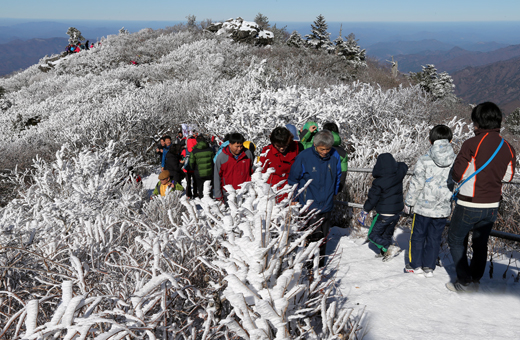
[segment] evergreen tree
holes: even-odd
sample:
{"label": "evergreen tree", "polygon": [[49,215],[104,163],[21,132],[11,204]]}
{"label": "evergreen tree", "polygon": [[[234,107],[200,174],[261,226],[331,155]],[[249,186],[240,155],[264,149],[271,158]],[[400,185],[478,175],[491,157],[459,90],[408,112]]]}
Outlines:
{"label": "evergreen tree", "polygon": [[520,135],[520,107],[516,109],[506,118],[506,124],[507,128],[512,134],[516,135]]}
{"label": "evergreen tree", "polygon": [[287,31],[287,26],[285,26],[281,28],[277,28],[277,26],[275,23],[269,30],[273,33],[274,37],[274,44],[276,44],[280,45],[286,42],[290,36],[290,35]]}
{"label": "evergreen tree", "polygon": [[268,18],[264,15],[260,13],[258,13],[255,18],[254,21],[259,27],[262,30],[270,30],[270,26]]}
{"label": "evergreen tree", "polygon": [[307,44],[317,49],[323,49],[329,51],[333,50],[333,46],[330,40],[330,33],[327,32],[328,26],[326,23],[325,18],[320,14],[316,19],[312,25],[311,23],[311,33],[304,36],[307,40]]}
{"label": "evergreen tree", "polygon": [[296,30],[292,32],[292,33],[286,42],[287,45],[291,47],[302,48],[300,47],[305,47],[305,42],[300,34]]}
{"label": "evergreen tree", "polygon": [[80,31],[74,27],[69,27],[67,33],[65,34],[69,35],[69,44],[77,44],[77,43],[85,40]]}
{"label": "evergreen tree", "polygon": [[436,99],[442,99],[455,100],[454,89],[455,85],[453,84],[453,80],[450,75],[446,72],[438,73],[437,70],[433,64],[427,64],[426,66],[422,66],[423,70],[424,71],[416,73],[410,72],[410,78],[418,82],[421,87],[424,91],[429,93]]}

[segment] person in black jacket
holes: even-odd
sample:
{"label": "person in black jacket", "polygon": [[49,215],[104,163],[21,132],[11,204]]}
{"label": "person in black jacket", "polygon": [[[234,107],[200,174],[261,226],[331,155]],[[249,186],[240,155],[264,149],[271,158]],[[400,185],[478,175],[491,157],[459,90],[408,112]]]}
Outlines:
{"label": "person in black jacket", "polygon": [[409,167],[403,162],[396,162],[393,156],[389,153],[384,153],[378,156],[377,160],[372,172],[374,179],[362,212],[359,220],[363,225],[368,212],[375,208],[377,214],[373,220],[368,235],[368,239],[379,248],[385,260],[397,254],[400,249],[396,246],[392,245],[392,238],[396,224],[404,207],[403,196],[403,180]]}
{"label": "person in black jacket", "polygon": [[170,176],[174,183],[180,183],[183,177],[182,165],[181,162],[182,158],[181,153],[183,146],[180,144],[173,144],[170,148],[166,155],[164,170],[168,170],[170,172]]}

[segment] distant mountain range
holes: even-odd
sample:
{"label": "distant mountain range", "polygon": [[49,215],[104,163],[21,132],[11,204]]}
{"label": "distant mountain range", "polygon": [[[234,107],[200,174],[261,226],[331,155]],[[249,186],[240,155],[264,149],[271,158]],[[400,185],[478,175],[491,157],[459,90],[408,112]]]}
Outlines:
{"label": "distant mountain range", "polygon": [[488,65],[476,67],[469,67],[451,74],[456,86],[455,91],[456,95],[469,103],[477,104],[486,101],[496,102],[507,115],[520,106],[520,56],[517,57],[507,60],[492,63]]}
{"label": "distant mountain range", "polygon": [[401,55],[394,56],[394,60],[398,61],[399,70],[404,73],[413,72],[417,72],[422,70],[421,65],[434,64],[439,72],[445,71],[451,73],[462,69],[469,66],[476,67],[510,59],[520,56],[520,45],[512,45],[487,52],[475,51],[469,51],[459,47],[455,47],[447,51],[435,50],[437,51],[424,51],[415,54]]}
{"label": "distant mountain range", "polygon": [[394,56],[394,60],[396,56],[407,55],[430,55],[442,52],[448,52],[454,48],[458,48],[469,51],[487,52],[508,46],[508,44],[497,43],[497,42],[460,43],[456,45],[451,43],[447,43],[434,39],[422,39],[424,40],[412,41],[402,41],[380,42],[366,47],[367,55],[382,60],[386,60]]}
{"label": "distant mountain range", "polygon": [[0,76],[12,73],[14,71],[24,69],[37,63],[40,59],[46,55],[50,55],[60,53],[65,50],[65,48],[68,44],[68,38],[51,38],[49,39],[31,39],[26,41],[16,40],[4,44],[0,44],[0,60],[2,61],[0,64]]}

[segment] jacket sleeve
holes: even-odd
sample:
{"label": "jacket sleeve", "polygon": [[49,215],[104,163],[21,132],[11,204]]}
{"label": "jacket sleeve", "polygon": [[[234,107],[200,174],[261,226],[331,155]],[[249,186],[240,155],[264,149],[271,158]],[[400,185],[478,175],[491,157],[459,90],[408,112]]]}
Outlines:
{"label": "jacket sleeve", "polygon": [[217,156],[217,157],[216,161],[214,165],[214,197],[215,199],[219,199],[223,197],[221,182],[221,173],[222,165],[227,159],[227,155],[223,153],[222,153]]}
{"label": "jacket sleeve", "polygon": [[160,194],[159,190],[160,186],[160,180],[155,187],[154,192],[153,190],[153,195],[157,196],[158,195]]}
{"label": "jacket sleeve", "polygon": [[342,187],[343,187],[342,183],[342,173],[343,175],[342,168],[342,163],[340,155],[336,152],[335,155],[337,157],[336,168],[336,176],[335,191],[334,195],[337,195]]}
{"label": "jacket sleeve", "polygon": [[300,135],[300,143],[305,147],[303,148],[307,149],[313,146],[313,138],[314,134],[309,131],[310,130],[304,129]]}
{"label": "jacket sleeve", "polygon": [[291,167],[290,172],[288,178],[288,184],[290,185],[299,184],[300,180],[302,177],[302,157],[298,156],[297,156],[292,166]]}
{"label": "jacket sleeve", "polygon": [[415,206],[418,198],[420,194],[424,188],[426,179],[426,175],[425,168],[423,163],[420,158],[415,166],[414,173],[410,183],[408,192],[404,203],[408,206]]}
{"label": "jacket sleeve", "polygon": [[514,176],[515,172],[516,157],[516,153],[514,149],[511,147],[507,141],[505,141],[505,142],[509,148],[512,158],[508,165],[504,176],[503,179],[504,182],[511,182]]}
{"label": "jacket sleeve", "polygon": [[377,204],[380,198],[381,193],[382,193],[381,189],[378,185],[373,182],[371,187],[369,190],[367,199],[363,207],[364,211],[368,212],[372,210]]}
{"label": "jacket sleeve", "polygon": [[163,148],[162,157],[162,161],[161,165],[164,169],[165,166],[166,156],[168,152],[168,150],[164,149]]}
{"label": "jacket sleeve", "polygon": [[194,151],[196,150],[192,150],[192,152],[190,154],[189,160],[188,164],[190,169],[194,170],[195,169],[196,161],[196,154],[198,153]]}
{"label": "jacket sleeve", "polygon": [[469,140],[464,142],[459,153],[458,154],[454,162],[452,170],[452,179],[457,183],[461,181],[471,161],[472,156],[469,144]]}

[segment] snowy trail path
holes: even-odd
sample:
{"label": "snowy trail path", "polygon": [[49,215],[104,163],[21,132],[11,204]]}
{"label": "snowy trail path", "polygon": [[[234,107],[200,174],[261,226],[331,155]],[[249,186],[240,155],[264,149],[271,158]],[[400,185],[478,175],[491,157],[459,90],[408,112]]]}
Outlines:
{"label": "snowy trail path", "polygon": [[385,262],[375,257],[375,253],[363,239],[349,237],[347,229],[333,228],[328,246],[328,254],[332,253],[336,250],[341,257],[333,259],[331,265],[337,269],[341,292],[349,301],[348,305],[366,305],[368,320],[366,339],[520,339],[520,283],[515,283],[512,276],[518,274],[518,265],[512,264],[506,281],[501,278],[506,269],[508,259],[494,260],[494,279],[489,278],[489,262],[485,275],[481,281],[481,291],[477,293],[458,294],[447,290],[444,284],[450,281],[450,275],[454,275],[453,265],[449,264],[445,267],[436,267],[433,279],[404,272],[406,250],[408,245],[409,232],[398,229],[395,236],[404,251],[391,261]]}

